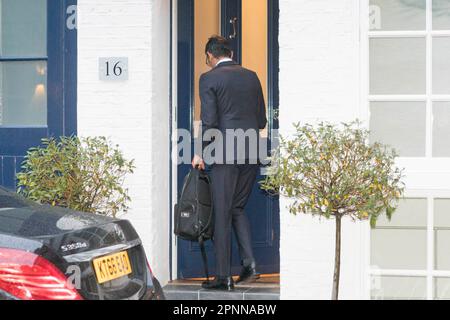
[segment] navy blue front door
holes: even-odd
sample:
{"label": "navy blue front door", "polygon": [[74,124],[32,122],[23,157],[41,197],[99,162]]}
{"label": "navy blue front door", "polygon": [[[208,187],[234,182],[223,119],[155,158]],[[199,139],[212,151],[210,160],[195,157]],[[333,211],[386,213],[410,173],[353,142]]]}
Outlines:
{"label": "navy blue front door", "polygon": [[[195,66],[194,60],[195,44],[194,20],[196,17],[195,0],[178,0],[177,6],[178,18],[178,27],[177,31],[178,43],[178,103],[177,114],[178,128],[194,132],[195,120],[194,104],[196,99],[194,78]],[[279,273],[279,244],[280,234],[279,211],[279,202],[277,198],[268,196],[265,192],[261,191],[258,184],[256,184],[246,209],[252,229],[253,246],[259,272],[268,274]],[[268,0],[268,47],[269,57],[267,62],[268,78],[268,99],[269,129],[278,129],[278,122],[273,116],[278,108],[278,0]],[[235,60],[241,62],[242,33],[241,22],[241,0],[222,0],[219,6],[220,10],[220,31],[223,36],[229,38],[233,47]],[[179,239],[177,239],[178,261],[178,278],[196,278],[204,276],[200,251],[197,244]],[[239,274],[241,267],[236,242],[233,236],[232,255],[232,274]],[[183,179],[190,169],[190,165],[183,164],[178,166],[178,179],[179,193],[182,186]],[[214,274],[215,265],[214,252],[212,243],[208,241],[207,248],[209,261],[210,273]],[[263,175],[259,175],[258,180],[264,179]]]}
{"label": "navy blue front door", "polygon": [[28,149],[40,145],[42,138],[76,134],[76,94],[77,36],[76,26],[77,0],[15,0],[13,1],[0,1],[2,8],[0,17],[2,44],[0,59],[1,69],[0,89],[2,99],[0,107],[0,184],[13,190],[16,186],[16,173],[20,171],[21,164]]}

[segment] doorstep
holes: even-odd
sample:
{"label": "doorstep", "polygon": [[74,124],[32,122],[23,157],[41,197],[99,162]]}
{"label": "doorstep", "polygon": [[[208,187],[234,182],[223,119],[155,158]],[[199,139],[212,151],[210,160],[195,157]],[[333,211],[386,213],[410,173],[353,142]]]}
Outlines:
{"label": "doorstep", "polygon": [[267,277],[263,276],[261,279],[254,283],[246,285],[236,285],[234,291],[226,291],[206,290],[201,288],[201,284],[202,280],[179,280],[171,282],[163,288],[166,299],[171,300],[254,300],[280,300],[280,292],[279,279],[277,282],[271,281],[275,278],[273,276]]}

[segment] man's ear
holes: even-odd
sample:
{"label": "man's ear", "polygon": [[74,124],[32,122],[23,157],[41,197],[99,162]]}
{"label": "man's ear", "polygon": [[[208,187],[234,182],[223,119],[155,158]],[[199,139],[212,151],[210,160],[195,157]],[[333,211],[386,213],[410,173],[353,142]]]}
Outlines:
{"label": "man's ear", "polygon": [[207,52],[207,54],[209,61],[212,61],[214,58],[213,54],[212,54],[209,52]]}

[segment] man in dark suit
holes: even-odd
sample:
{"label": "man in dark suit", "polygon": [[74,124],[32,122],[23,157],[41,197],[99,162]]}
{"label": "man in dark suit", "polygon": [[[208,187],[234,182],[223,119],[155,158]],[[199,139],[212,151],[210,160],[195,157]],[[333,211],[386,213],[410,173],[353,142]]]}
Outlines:
{"label": "man in dark suit", "polygon": [[[203,288],[208,289],[231,290],[235,288],[231,274],[231,229],[233,228],[237,239],[243,268],[237,283],[247,283],[258,279],[251,241],[250,226],[244,210],[254,185],[259,167],[258,163],[259,155],[258,143],[259,139],[259,130],[264,129],[267,123],[265,104],[261,84],[256,73],[242,67],[232,60],[233,53],[227,40],[223,37],[215,36],[209,39],[205,50],[207,64],[213,69],[201,76],[200,81],[201,115],[203,134],[208,135],[208,131],[213,130],[222,134],[223,147],[219,145],[220,151],[216,149],[213,163],[209,163],[204,156],[210,144],[209,139],[203,139],[203,156],[196,155],[192,161],[193,167],[199,167],[204,171],[206,159],[207,164],[211,164],[211,176],[215,215],[215,224],[214,243],[216,258],[216,278],[211,282],[203,282]],[[256,137],[256,141],[247,141],[252,134]],[[216,156],[222,153],[222,158]]]}

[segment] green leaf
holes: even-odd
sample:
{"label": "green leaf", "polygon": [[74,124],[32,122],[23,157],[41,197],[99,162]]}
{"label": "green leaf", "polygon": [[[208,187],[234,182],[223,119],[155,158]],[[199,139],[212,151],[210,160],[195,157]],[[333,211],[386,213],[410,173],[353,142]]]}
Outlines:
{"label": "green leaf", "polygon": [[362,122],[356,121],[339,125],[324,122],[317,125],[294,123],[295,132],[289,136],[281,136],[279,147],[273,152],[271,160],[274,165],[269,169],[269,174],[261,184],[261,189],[266,190],[296,201],[294,207],[289,208],[291,213],[304,212],[315,213],[328,218],[336,213],[337,208],[355,220],[360,219],[364,220],[369,218],[373,227],[381,212],[385,212],[389,219],[394,215],[395,206],[389,205],[402,196],[404,190],[403,171],[395,166],[395,158],[397,153],[393,149],[378,142],[369,143],[370,131],[362,127]]}
{"label": "green leaf", "polygon": [[113,145],[109,140],[103,137],[89,137],[82,139],[75,136],[66,137],[43,139],[41,147],[35,147],[29,150],[22,166],[22,172],[17,174],[18,184],[18,192],[31,199],[38,202],[65,207],[105,215],[115,216],[119,211],[126,212],[130,200],[127,189],[121,188],[127,175],[133,172],[134,166],[133,161],[126,160],[118,147]]}

